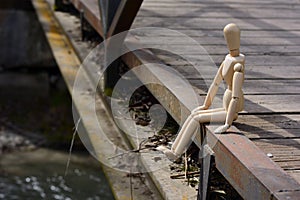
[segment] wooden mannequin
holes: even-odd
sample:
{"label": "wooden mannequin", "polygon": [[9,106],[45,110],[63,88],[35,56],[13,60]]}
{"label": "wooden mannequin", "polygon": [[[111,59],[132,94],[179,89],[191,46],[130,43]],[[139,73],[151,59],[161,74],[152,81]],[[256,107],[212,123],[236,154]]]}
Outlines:
{"label": "wooden mannequin", "polygon": [[[203,105],[194,109],[183,125],[170,150],[163,146],[158,147],[157,150],[162,151],[171,160],[176,160],[187,149],[192,137],[200,123],[215,122],[226,122],[223,126],[218,127],[215,131],[215,133],[223,133],[230,127],[233,121],[237,119],[239,111],[242,111],[244,106],[244,100],[242,88],[244,80],[244,68],[245,56],[241,54],[239,50],[240,46],[240,30],[238,26],[234,24],[227,24],[224,29],[224,36],[230,53],[226,56],[219,69],[209,89]],[[220,84],[223,79],[228,87],[225,92],[223,98],[223,107],[215,109],[208,109],[211,105],[214,98],[218,90]]]}

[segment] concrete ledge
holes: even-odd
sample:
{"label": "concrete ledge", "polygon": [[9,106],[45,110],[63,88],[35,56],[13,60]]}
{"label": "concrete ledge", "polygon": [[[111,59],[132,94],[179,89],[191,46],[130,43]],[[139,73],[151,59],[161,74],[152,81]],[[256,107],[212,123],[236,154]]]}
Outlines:
{"label": "concrete ledge", "polygon": [[[51,8],[44,0],[33,0],[33,3],[48,40],[56,61],[64,78],[70,92],[72,92],[74,81],[81,62],[68,39],[53,15]],[[143,180],[143,178],[132,178],[126,173],[115,170],[104,165],[102,165],[103,170],[107,177],[113,192],[115,198],[120,200],[139,199],[161,199],[160,195],[153,187],[148,179]],[[100,120],[103,127],[109,129],[111,135],[110,137],[115,139],[119,138],[120,145],[125,149],[130,149],[127,144],[123,142],[119,131],[114,124],[107,109],[106,109],[105,104],[100,96],[98,95],[87,93],[91,88],[92,83],[89,79],[88,75],[84,73],[85,80],[82,84],[81,91],[85,94],[84,98],[73,98],[74,103],[80,116],[92,116],[93,111],[87,102],[92,102],[96,96],[97,100],[97,107],[98,111],[101,115]],[[100,138],[96,137],[97,133],[95,131],[98,124],[97,119],[86,118],[82,118],[80,124],[83,126],[80,126],[87,135],[90,143],[94,149],[95,152],[101,152],[105,153],[110,144]],[[101,156],[101,154],[95,156]]]}

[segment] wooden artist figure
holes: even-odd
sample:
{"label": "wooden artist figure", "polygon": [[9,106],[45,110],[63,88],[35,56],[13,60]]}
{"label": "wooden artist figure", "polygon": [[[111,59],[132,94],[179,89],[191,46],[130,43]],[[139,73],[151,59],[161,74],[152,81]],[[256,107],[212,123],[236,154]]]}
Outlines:
{"label": "wooden artist figure", "polygon": [[[216,129],[214,133],[224,133],[231,126],[233,121],[237,119],[238,115],[238,112],[242,111],[244,107],[244,98],[242,88],[244,80],[244,70],[245,56],[240,53],[240,30],[238,26],[234,24],[227,24],[224,29],[224,36],[230,53],[227,55],[219,68],[217,73],[209,89],[203,105],[194,109],[186,120],[170,149],[164,146],[160,146],[156,149],[163,152],[171,160],[175,160],[185,152],[189,145],[193,136],[200,123],[217,122],[221,122],[225,124]],[[214,98],[217,93],[220,83],[224,80],[227,86],[228,86],[223,97],[223,107],[214,109],[208,109],[211,105]]]}

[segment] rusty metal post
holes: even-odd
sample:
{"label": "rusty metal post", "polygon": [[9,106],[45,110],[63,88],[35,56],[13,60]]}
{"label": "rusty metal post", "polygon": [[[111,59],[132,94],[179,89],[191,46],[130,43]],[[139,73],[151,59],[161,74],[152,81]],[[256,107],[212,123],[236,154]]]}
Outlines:
{"label": "rusty metal post", "polygon": [[110,27],[117,10],[121,1],[122,0],[98,0],[99,6],[100,15],[103,28],[104,32],[105,36],[106,35]]}
{"label": "rusty metal post", "polygon": [[209,186],[210,182],[210,178],[212,165],[212,158],[214,154],[213,150],[206,144],[204,144],[200,153],[202,165],[201,166],[201,171],[199,180],[198,193],[197,200],[206,200],[208,196]]}
{"label": "rusty metal post", "polygon": [[[107,33],[120,3],[120,0],[116,0],[112,1],[108,0],[98,0],[100,14],[102,26],[105,38],[104,39],[108,38],[107,37]],[[110,97],[113,90],[113,89],[119,78],[119,73],[120,59],[118,59],[111,63],[110,65],[107,69],[104,75],[104,85],[105,83],[104,90],[104,94]],[[107,44],[106,43],[105,50],[106,54],[105,56],[105,60],[110,60],[109,57],[111,53],[109,52],[113,51],[111,49],[117,50],[119,48],[112,48]]]}
{"label": "rusty metal post", "polygon": [[208,197],[208,193],[209,189],[210,179],[212,164],[212,158],[214,155],[214,153],[207,143],[206,134],[206,129],[204,124],[200,124],[199,132],[201,140],[201,145],[199,155],[199,162],[201,165],[199,180],[198,191],[197,200],[206,200]]}
{"label": "rusty metal post", "polygon": [[104,34],[105,35],[106,35],[107,29],[106,19],[107,7],[108,7],[107,4],[108,3],[107,0],[98,0],[98,3],[100,15],[101,23]]}
{"label": "rusty metal post", "polygon": [[[116,0],[112,1],[108,0],[98,0],[99,6],[100,15],[102,23],[104,34],[106,39],[124,31],[129,30],[140,7],[143,0],[137,0],[139,1],[133,0]],[[104,87],[104,93],[108,96],[110,96],[113,89],[120,77],[120,72],[119,68],[121,63],[120,58],[114,61],[107,69],[105,73],[104,82],[105,86]],[[114,41],[111,43],[105,43],[106,47],[106,60],[110,60],[110,54],[114,54],[121,50],[125,37],[118,41]]]}

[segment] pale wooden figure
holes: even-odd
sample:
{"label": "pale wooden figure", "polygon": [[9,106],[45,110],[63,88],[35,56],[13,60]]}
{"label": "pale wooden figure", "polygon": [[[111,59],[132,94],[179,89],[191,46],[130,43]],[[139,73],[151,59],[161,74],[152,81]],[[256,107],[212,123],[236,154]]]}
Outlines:
{"label": "pale wooden figure", "polygon": [[[224,36],[230,53],[226,56],[219,69],[209,89],[203,105],[194,109],[183,125],[170,150],[163,146],[158,147],[157,150],[162,151],[171,160],[176,160],[187,148],[196,130],[200,123],[215,122],[224,122],[224,125],[219,127],[215,130],[215,133],[223,133],[231,126],[233,121],[237,119],[238,115],[238,112],[242,111],[244,107],[244,98],[242,88],[244,80],[244,70],[245,56],[239,52],[240,44],[240,30],[238,26],[232,23],[225,26],[224,31]],[[214,98],[218,90],[220,84],[223,79],[228,86],[223,97],[223,107],[215,109],[208,109],[211,105]]]}

